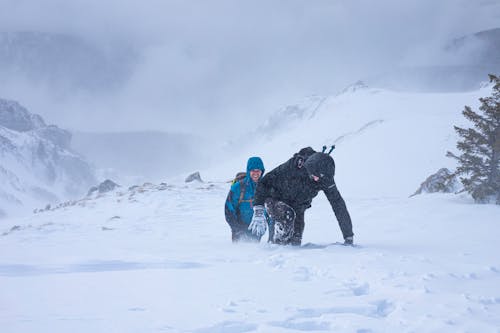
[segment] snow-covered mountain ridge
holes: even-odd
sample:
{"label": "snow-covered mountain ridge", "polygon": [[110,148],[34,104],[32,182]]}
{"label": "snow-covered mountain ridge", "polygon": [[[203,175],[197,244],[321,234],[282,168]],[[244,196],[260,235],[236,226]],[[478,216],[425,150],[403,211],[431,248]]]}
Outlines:
{"label": "snow-covered mountain ridge", "polygon": [[248,140],[241,152],[228,157],[225,163],[202,173],[213,174],[212,178],[221,173],[232,174],[244,167],[244,162],[251,155],[261,156],[267,169],[271,169],[284,161],[304,146],[310,146],[320,151],[322,146],[335,144],[336,148],[332,153],[336,163],[336,181],[346,195],[360,197],[397,196],[408,196],[415,192],[420,183],[442,167],[455,168],[455,162],[446,156],[446,151],[455,149],[457,138],[453,125],[470,126],[461,113],[466,104],[477,110],[479,97],[488,96],[491,92],[491,87],[485,86],[475,91],[458,93],[405,93],[369,87],[359,82],[338,93],[322,97],[320,105],[313,105],[303,112],[312,116],[298,119],[287,119],[286,130],[278,131],[270,138],[265,136],[247,135]]}
{"label": "snow-covered mountain ridge", "polygon": [[29,112],[17,102],[8,100],[0,99],[0,155],[1,159],[0,168],[0,213],[5,216],[9,211],[25,210],[25,211],[50,202],[56,202],[65,198],[79,196],[91,186],[96,183],[94,172],[90,164],[70,149],[71,134],[67,131],[52,125],[46,125],[40,116]]}
{"label": "snow-covered mountain ridge", "polygon": [[155,184],[151,183],[145,183],[141,185],[134,185],[127,188],[129,189],[120,189],[108,191],[101,193],[98,191],[92,191],[84,197],[59,203],[53,206],[49,205],[43,208],[35,209],[33,213],[38,214],[50,211],[56,211],[62,209],[66,210],[71,207],[94,207],[97,205],[106,205],[103,201],[111,201],[115,200],[118,203],[125,206],[129,203],[137,202],[141,195],[146,196],[151,193],[163,191],[181,189],[209,190],[217,186],[213,183],[201,183],[195,182],[194,184],[186,185],[170,185],[166,183]]}

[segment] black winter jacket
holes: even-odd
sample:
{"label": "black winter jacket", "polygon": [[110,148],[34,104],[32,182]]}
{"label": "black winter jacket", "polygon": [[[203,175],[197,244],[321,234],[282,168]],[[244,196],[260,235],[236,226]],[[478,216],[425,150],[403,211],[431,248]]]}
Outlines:
{"label": "black winter jacket", "polygon": [[302,165],[304,157],[300,152],[287,161],[266,174],[259,182],[256,189],[254,201],[254,205],[264,205],[266,199],[270,198],[284,202],[292,207],[297,211],[304,211],[311,206],[312,199],[317,196],[320,190],[324,192],[331,205],[340,226],[344,238],[353,236],[351,219],[343,199],[334,183],[327,187],[323,187],[320,183],[311,180],[306,170]]}

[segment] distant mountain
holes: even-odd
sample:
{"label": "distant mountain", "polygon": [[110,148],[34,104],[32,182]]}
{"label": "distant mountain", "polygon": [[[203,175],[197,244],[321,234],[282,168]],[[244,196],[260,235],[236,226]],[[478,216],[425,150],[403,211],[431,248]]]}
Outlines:
{"label": "distant mountain", "polygon": [[75,88],[90,91],[95,93],[103,90],[107,91],[118,88],[126,81],[131,74],[138,57],[137,53],[130,47],[116,46],[104,48],[96,45],[78,36],[61,34],[27,31],[21,32],[0,32],[0,75],[4,81],[8,79],[24,79],[32,83],[42,83],[63,92],[71,91]]}
{"label": "distant mountain", "polygon": [[500,74],[500,27],[457,38],[444,45],[441,50],[427,50],[432,56],[427,65],[397,67],[391,71],[366,79],[368,85],[402,91],[439,92],[469,91],[478,89],[481,82],[488,80],[488,74]]}
{"label": "distant mountain", "polygon": [[70,149],[71,134],[67,131],[52,125],[46,125],[41,116],[31,113],[16,101],[0,99],[0,217],[5,216],[10,212],[35,208],[48,203],[54,203],[63,199],[80,196],[87,191],[89,187],[96,184],[95,174],[91,166],[80,156]]}
{"label": "distant mountain", "polygon": [[446,46],[446,51],[457,54],[463,55],[464,63],[471,65],[496,65],[498,70],[500,63],[500,28],[486,30],[470,35],[455,39],[450,44]]}
{"label": "distant mountain", "polygon": [[[248,137],[254,137],[270,139],[280,135],[298,123],[308,121],[314,118],[318,111],[323,107],[324,103],[336,96],[331,96],[311,95],[300,100],[295,103],[289,104],[275,111],[267,118],[253,131],[243,133],[241,137],[227,145],[229,149],[237,150],[241,147],[250,144]],[[335,95],[338,96],[345,94],[350,94],[360,90],[368,89],[368,86],[361,80],[349,85]]]}
{"label": "distant mountain", "polygon": [[284,129],[291,123],[296,121],[310,118],[314,116],[315,112],[321,105],[325,99],[325,97],[316,95],[312,95],[301,100],[294,104],[288,105],[278,110],[269,117],[265,121],[261,126],[259,126],[255,132],[256,135],[270,138]]}

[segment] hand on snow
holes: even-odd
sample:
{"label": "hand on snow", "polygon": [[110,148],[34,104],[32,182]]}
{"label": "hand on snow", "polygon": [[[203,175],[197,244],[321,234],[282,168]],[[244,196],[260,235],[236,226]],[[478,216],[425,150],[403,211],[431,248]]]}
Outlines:
{"label": "hand on snow", "polygon": [[266,232],[267,228],[267,223],[266,218],[264,212],[264,206],[260,205],[258,205],[253,208],[254,211],[252,219],[248,229],[251,230],[252,234],[256,235],[256,236],[260,237]]}
{"label": "hand on snow", "polygon": [[346,237],[344,240],[344,245],[353,245],[353,238],[352,236],[350,237]]}

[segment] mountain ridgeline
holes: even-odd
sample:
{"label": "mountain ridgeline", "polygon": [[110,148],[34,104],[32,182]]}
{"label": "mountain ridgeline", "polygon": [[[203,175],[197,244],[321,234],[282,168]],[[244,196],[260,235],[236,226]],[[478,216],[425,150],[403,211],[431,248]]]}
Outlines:
{"label": "mountain ridgeline", "polygon": [[89,163],[71,149],[71,133],[54,125],[47,125],[41,116],[31,113],[16,101],[0,99],[0,216],[7,216],[10,211],[24,210],[66,198],[78,197],[96,183],[95,172]]}
{"label": "mountain ridgeline", "polygon": [[500,72],[500,28],[495,28],[456,38],[437,48],[428,47],[419,51],[422,55],[409,55],[413,60],[410,64],[395,66],[392,70],[364,79],[370,85],[400,91],[427,92],[453,92],[477,90],[481,83],[487,81],[488,74]]}

